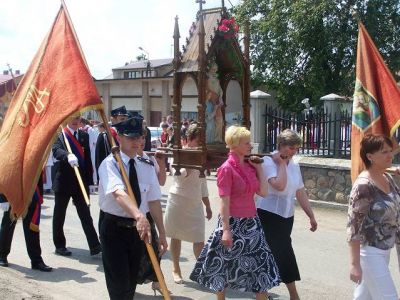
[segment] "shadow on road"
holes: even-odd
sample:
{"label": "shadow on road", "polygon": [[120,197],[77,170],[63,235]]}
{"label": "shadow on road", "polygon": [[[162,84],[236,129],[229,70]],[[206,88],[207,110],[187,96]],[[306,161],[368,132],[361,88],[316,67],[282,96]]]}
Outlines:
{"label": "shadow on road", "polygon": [[60,267],[62,268],[53,268],[53,272],[42,272],[14,264],[10,264],[10,268],[15,270],[21,273],[25,274],[25,278],[38,281],[51,282],[74,281],[80,283],[84,283],[97,282],[97,280],[93,278],[89,277],[84,277],[89,274],[87,272],[83,272],[79,270],[68,268]]}
{"label": "shadow on road", "polygon": [[76,260],[83,264],[94,265],[98,265],[99,267],[99,271],[103,272],[102,261],[101,253],[94,256],[91,256],[89,250],[85,249],[69,247],[67,248],[72,252],[72,256],[64,257],[67,259],[71,259]]}
{"label": "shadow on road", "polygon": [[[253,293],[245,292],[241,292],[229,289],[227,289],[226,292],[226,297],[234,299],[236,298],[245,299],[255,299],[255,294]],[[189,281],[185,281],[184,286],[193,289],[207,293],[211,295],[215,295],[215,293],[203,286],[202,286],[195,282]],[[280,299],[278,294],[273,293],[269,292],[269,295],[274,299]],[[208,299],[203,297],[200,299]],[[180,299],[175,297],[174,297],[174,299]],[[215,297],[211,299],[215,299]]]}
{"label": "shadow on road", "polygon": [[198,284],[199,283],[194,282],[189,279],[190,280],[188,280],[184,282],[184,286],[190,288],[201,291],[208,293],[213,294],[213,292],[205,287]]}
{"label": "shadow on road", "polygon": [[[144,295],[136,292],[135,295],[135,300],[137,299],[138,300],[155,299],[163,299],[163,296],[158,293],[157,296],[151,295]],[[174,296],[172,293],[171,297],[172,299],[177,300],[194,300],[194,298],[187,297],[183,296]]]}

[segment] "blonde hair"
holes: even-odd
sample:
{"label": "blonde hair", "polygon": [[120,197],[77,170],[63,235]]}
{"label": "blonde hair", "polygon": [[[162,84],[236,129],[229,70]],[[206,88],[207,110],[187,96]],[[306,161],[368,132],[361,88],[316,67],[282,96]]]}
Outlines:
{"label": "blonde hair", "polygon": [[302,143],[302,139],[297,132],[290,129],[286,129],[280,133],[277,138],[277,142],[278,150],[280,146],[300,146]]}
{"label": "blonde hair", "polygon": [[227,147],[231,149],[239,145],[241,139],[246,138],[250,138],[251,133],[250,132],[246,127],[242,127],[234,125],[228,128],[225,133],[225,142],[227,145]]}

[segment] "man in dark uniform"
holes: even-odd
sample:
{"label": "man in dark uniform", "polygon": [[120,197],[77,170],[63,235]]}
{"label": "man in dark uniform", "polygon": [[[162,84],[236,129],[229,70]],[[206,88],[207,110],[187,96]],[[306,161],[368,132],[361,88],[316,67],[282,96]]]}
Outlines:
{"label": "man in dark uniform", "polygon": [[[43,185],[42,179],[41,175],[26,215],[23,220],[23,227],[27,251],[31,261],[31,268],[39,271],[48,272],[52,271],[52,268],[46,265],[43,260],[41,254],[39,227],[40,219],[41,205],[43,202]],[[0,266],[8,267],[8,262],[7,257],[10,252],[14,232],[17,221],[10,218],[10,212],[11,208],[9,206],[6,198],[2,195],[0,195],[0,202],[4,205],[8,206],[4,213],[0,230]]]}
{"label": "man in dark uniform", "polygon": [[[97,172],[101,163],[104,159],[106,157],[111,153],[111,146],[108,140],[108,135],[106,131],[100,133],[97,140],[96,144],[95,153],[95,164]],[[125,106],[122,106],[111,110],[111,125],[113,126],[127,119],[128,117],[128,113]],[[117,144],[118,144],[117,133],[114,128],[111,127],[111,132]]]}
{"label": "man in dark uniform", "polygon": [[[56,161],[54,165],[55,171],[55,177],[53,183],[53,188],[55,195],[55,202],[53,218],[53,239],[56,249],[56,253],[60,255],[67,256],[72,254],[66,247],[66,241],[63,229],[67,207],[71,196],[75,206],[89,245],[91,255],[95,255],[101,252],[101,246],[96,232],[93,223],[89,208],[84,198],[74,171],[73,167],[78,166],[85,188],[89,195],[89,185],[92,184],[92,168],[89,144],[89,138],[88,134],[78,129],[79,125],[80,117],[78,116],[72,119],[63,130],[54,144],[52,149],[54,157]],[[64,137],[68,139],[73,153],[68,153],[65,142]]]}
{"label": "man in dark uniform", "polygon": [[[100,236],[103,248],[103,264],[107,287],[111,300],[130,300],[134,297],[140,260],[143,254],[143,248],[141,240],[151,241],[150,226],[145,214],[139,210],[140,204],[148,198],[154,200],[161,194],[155,172],[144,171],[143,165],[148,165],[137,158],[137,154],[142,144],[143,129],[142,124],[142,117],[134,116],[129,119],[120,123],[116,126],[119,134],[121,155],[125,170],[129,176],[129,181],[136,199],[137,205],[130,199],[120,173],[118,164],[112,155],[108,156],[102,163],[99,169],[100,178],[99,191],[99,205],[104,214],[104,218],[101,225]],[[139,180],[144,176],[153,176],[146,186],[139,186]]]}

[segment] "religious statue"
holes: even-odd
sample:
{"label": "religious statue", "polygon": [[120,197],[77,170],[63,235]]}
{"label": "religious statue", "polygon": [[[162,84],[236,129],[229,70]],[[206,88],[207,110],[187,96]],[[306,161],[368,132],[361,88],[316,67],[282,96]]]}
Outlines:
{"label": "religious statue", "polygon": [[222,97],[223,92],[218,79],[217,74],[218,67],[216,63],[213,62],[208,73],[207,91],[206,108],[206,143],[221,143],[223,142],[222,138],[223,122],[222,108],[223,104]]}

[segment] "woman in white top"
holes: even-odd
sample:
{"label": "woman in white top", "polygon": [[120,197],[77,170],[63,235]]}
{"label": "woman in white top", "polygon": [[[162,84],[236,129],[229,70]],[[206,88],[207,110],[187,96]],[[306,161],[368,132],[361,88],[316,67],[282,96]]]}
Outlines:
{"label": "woman in white top", "polygon": [[[205,234],[205,227],[204,204],[206,211],[206,217],[209,221],[212,215],[208,196],[208,192],[206,178],[199,178],[200,172],[194,169],[187,169],[181,168],[181,176],[174,176],[174,182],[169,191],[169,195],[164,220],[166,235],[171,238],[170,248],[173,264],[173,276],[174,282],[179,284],[183,283],[179,262],[182,240],[193,243],[193,250],[196,260],[199,255],[204,246]],[[188,148],[197,148],[200,132],[196,124],[191,124],[187,131]]]}
{"label": "woman in white top", "polygon": [[282,280],[287,286],[291,300],[298,300],[299,296],[296,289],[295,281],[300,280],[300,276],[290,237],[292,230],[294,218],[294,202],[296,198],[304,211],[310,219],[311,232],[317,230],[317,224],[305,190],[299,165],[291,159],[297,153],[302,141],[300,136],[294,130],[286,129],[278,137],[277,142],[278,150],[274,153],[272,157],[264,157],[263,170],[269,185],[268,189],[269,193],[266,197],[258,197],[257,202],[257,211],[263,227],[266,239],[276,260]]}

